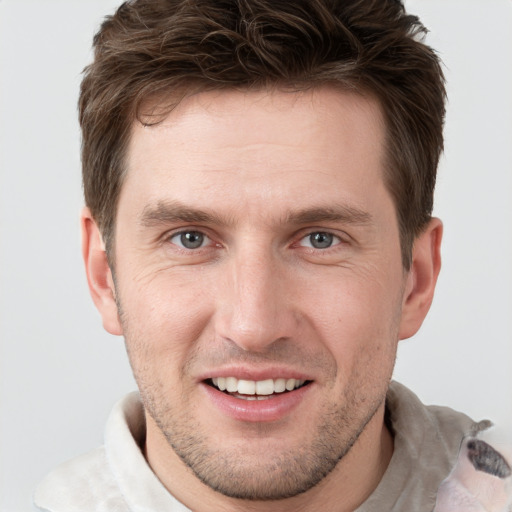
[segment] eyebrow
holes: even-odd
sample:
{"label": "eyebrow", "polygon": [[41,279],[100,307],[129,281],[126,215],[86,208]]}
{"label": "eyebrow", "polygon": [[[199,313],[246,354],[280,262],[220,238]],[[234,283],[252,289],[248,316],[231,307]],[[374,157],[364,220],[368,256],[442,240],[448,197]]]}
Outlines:
{"label": "eyebrow", "polygon": [[335,205],[328,207],[320,207],[308,208],[294,212],[290,212],[287,216],[286,221],[291,224],[309,224],[319,222],[340,222],[345,224],[362,225],[369,225],[373,221],[372,216],[368,212],[354,206],[342,205]]}
{"label": "eyebrow", "polygon": [[225,220],[221,219],[218,215],[202,210],[186,206],[180,202],[174,201],[160,201],[155,205],[149,205],[145,207],[140,217],[140,224],[144,227],[150,228],[164,224],[170,224],[179,222],[196,223],[221,224],[226,224]]}
{"label": "eyebrow", "polygon": [[[212,212],[187,206],[178,201],[160,201],[154,205],[149,205],[144,208],[140,217],[140,225],[147,228],[183,222],[188,223],[200,223],[216,225],[229,225],[235,222]],[[289,212],[284,216],[284,223],[291,225],[301,225],[325,222],[339,222],[345,224],[366,226],[372,223],[373,219],[370,213],[357,207],[346,205],[334,205],[327,207],[312,207]]]}

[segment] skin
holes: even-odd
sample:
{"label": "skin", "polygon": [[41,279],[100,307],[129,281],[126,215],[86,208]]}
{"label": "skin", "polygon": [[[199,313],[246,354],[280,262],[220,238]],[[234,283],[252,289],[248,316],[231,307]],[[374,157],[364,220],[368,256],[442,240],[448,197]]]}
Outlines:
{"label": "skin", "polygon": [[[108,332],[125,337],[129,357],[144,403],[147,422],[146,455],[150,466],[170,492],[192,510],[294,510],[352,511],[369,496],[382,477],[392,455],[393,441],[384,424],[384,400],[393,368],[398,340],[414,335],[429,309],[440,265],[441,222],[435,218],[415,242],[411,270],[403,270],[395,208],[383,180],[383,145],[385,130],[378,102],[362,96],[325,88],[299,93],[276,91],[229,91],[202,93],[185,100],[161,123],[150,128],[134,123],[127,159],[127,173],[118,204],[115,240],[115,283],[108,265],[100,233],[88,209],[82,215],[84,257],[92,295]],[[305,379],[309,384],[283,400],[288,406],[271,417],[265,413],[234,417],[218,406],[205,379],[222,374],[255,379],[284,375]],[[203,244],[197,250],[183,247],[183,232],[204,234]],[[312,246],[317,233],[328,233],[328,247]]]}

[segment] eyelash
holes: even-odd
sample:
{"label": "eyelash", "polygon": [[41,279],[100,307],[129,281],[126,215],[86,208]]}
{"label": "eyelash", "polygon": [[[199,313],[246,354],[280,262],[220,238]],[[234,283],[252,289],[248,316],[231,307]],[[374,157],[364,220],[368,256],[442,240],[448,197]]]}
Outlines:
{"label": "eyelash", "polygon": [[188,252],[194,251],[195,252],[208,247],[207,244],[205,247],[201,242],[201,245],[196,248],[185,247],[182,240],[181,245],[172,241],[175,237],[182,237],[186,235],[196,234],[204,238],[203,242],[208,241],[212,242],[213,240],[207,234],[200,230],[194,229],[187,230],[181,230],[181,231],[169,234],[165,239],[180,249],[180,250]]}
{"label": "eyelash", "polygon": [[[339,236],[329,231],[319,230],[315,231],[312,231],[299,239],[298,245],[302,247],[313,250],[317,251],[318,250],[323,252],[335,247],[343,243],[343,239]],[[326,247],[314,247],[312,244],[307,246],[302,244],[300,243],[308,239],[311,241],[312,237],[316,235],[320,235],[324,237],[330,238],[330,244]]]}
{"label": "eyelash", "polygon": [[[198,252],[202,250],[209,249],[209,245],[216,245],[218,248],[223,246],[219,243],[215,243],[211,237],[202,230],[193,228],[191,229],[183,230],[169,234],[165,237],[165,241],[169,242],[179,250],[189,254],[192,252]],[[290,245],[292,247],[301,247],[310,252],[326,252],[339,246],[347,243],[347,241],[344,237],[327,230],[315,229],[305,233],[303,232],[298,240]],[[199,246],[194,248],[184,246],[182,238],[181,244],[173,241],[176,237],[181,237],[192,234],[196,234],[204,238]],[[331,238],[331,244],[326,247],[321,248],[310,245],[303,245],[302,242],[308,239],[310,240],[315,235],[319,235],[326,236]],[[210,244],[202,245],[209,240]]]}

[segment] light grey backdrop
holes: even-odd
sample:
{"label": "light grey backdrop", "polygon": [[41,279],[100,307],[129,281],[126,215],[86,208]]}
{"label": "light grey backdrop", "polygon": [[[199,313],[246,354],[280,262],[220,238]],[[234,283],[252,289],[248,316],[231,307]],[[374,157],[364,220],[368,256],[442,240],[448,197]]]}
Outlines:
{"label": "light grey backdrop", "polygon": [[[134,387],[122,341],[106,334],[89,298],[81,262],[78,217],[82,203],[80,183],[79,136],[76,118],[76,104],[81,70],[91,57],[89,50],[92,36],[103,16],[113,10],[118,0],[0,0],[0,458],[0,511],[5,512],[29,510],[32,489],[37,481],[56,464],[101,443],[104,421],[114,401]],[[395,377],[413,388],[425,402],[446,404],[465,411],[476,418],[488,417],[512,429],[512,2],[508,0],[408,0],[409,11],[419,14],[431,31],[427,41],[438,49],[445,62],[450,99],[446,131],[446,153],[440,169],[436,214],[445,221],[444,265],[432,311],[419,335],[401,344]]]}

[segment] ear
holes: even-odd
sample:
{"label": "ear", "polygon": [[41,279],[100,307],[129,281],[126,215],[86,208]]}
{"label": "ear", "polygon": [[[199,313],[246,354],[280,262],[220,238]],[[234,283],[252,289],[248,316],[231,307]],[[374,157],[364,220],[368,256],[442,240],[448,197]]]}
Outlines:
{"label": "ear", "polygon": [[420,327],[430,308],[433,298],[435,288],[441,265],[441,258],[440,249],[443,229],[442,222],[434,217],[429,223],[426,229],[416,238],[413,248],[411,267],[407,275],[402,307],[402,314],[399,333],[399,339],[405,339],[414,335]]}
{"label": "ear", "polygon": [[123,333],[115,297],[115,289],[111,270],[108,264],[105,247],[99,230],[88,208],[84,208],[81,214],[82,252],[85,266],[89,289],[93,300],[102,318],[104,328],[110,333],[114,335],[122,335]]}

